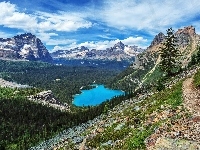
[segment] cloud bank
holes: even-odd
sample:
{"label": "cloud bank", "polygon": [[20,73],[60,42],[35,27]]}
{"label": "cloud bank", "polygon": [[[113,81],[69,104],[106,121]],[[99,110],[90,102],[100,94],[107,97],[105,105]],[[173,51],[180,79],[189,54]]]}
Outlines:
{"label": "cloud bank", "polygon": [[21,29],[27,31],[37,32],[58,31],[68,32],[69,31],[75,31],[79,29],[80,28],[88,28],[92,26],[92,23],[84,19],[82,15],[80,13],[72,12],[63,12],[53,13],[37,12],[37,10],[34,14],[30,14],[23,12],[21,12],[15,4],[11,4],[10,2],[0,2],[1,13],[0,14],[0,21],[1,19],[0,25],[2,25],[6,27],[13,28]]}
{"label": "cloud bank", "polygon": [[[184,26],[193,25],[200,31],[199,17],[200,13],[200,4],[199,0],[181,1],[183,0],[161,0],[163,1],[155,0],[140,0],[142,1],[134,0],[125,1],[123,0],[103,0],[99,1],[89,0],[90,2],[83,6],[73,6],[73,3],[70,4],[58,2],[56,0],[52,0],[52,5],[58,4],[55,8],[56,10],[47,12],[47,9],[37,9],[36,5],[33,12],[25,11],[30,8],[21,8],[20,2],[16,3],[6,2],[0,2],[1,13],[0,14],[0,33],[1,37],[6,37],[6,35],[10,36],[11,34],[2,30],[6,28],[16,30],[15,34],[19,32],[31,32],[39,37],[46,45],[55,46],[53,49],[67,49],[79,46],[86,46],[90,48],[102,49],[113,46],[119,39],[124,43],[130,45],[137,45],[141,47],[149,46],[146,44],[151,42],[146,39],[153,39],[154,36],[160,32],[165,32],[166,28],[173,27],[176,31],[176,29]],[[88,34],[92,39],[85,38]],[[44,1],[44,5],[49,3]],[[146,33],[145,37],[142,33]],[[34,7],[34,2],[31,3]],[[105,32],[109,33],[110,37]],[[72,2],[74,0],[68,0]]]}

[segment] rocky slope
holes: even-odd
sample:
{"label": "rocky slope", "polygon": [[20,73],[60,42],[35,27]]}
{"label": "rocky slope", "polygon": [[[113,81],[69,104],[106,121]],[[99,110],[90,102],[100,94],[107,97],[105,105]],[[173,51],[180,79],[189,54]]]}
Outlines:
{"label": "rocky slope", "polygon": [[165,39],[165,35],[161,32],[159,34],[155,36],[149,47],[146,49],[155,49],[154,46],[158,45]]}
{"label": "rocky slope", "polygon": [[126,60],[133,60],[134,57],[139,53],[143,52],[145,50],[136,46],[132,46],[124,45],[121,41],[117,43],[112,47],[105,50],[100,50],[92,49],[90,50],[86,47],[82,46],[74,49],[68,50],[59,50],[50,54],[54,58],[58,58],[75,59],[80,59],[99,60],[115,60],[119,61]]}
{"label": "rocky slope", "polygon": [[0,38],[0,58],[3,59],[17,59],[33,60],[47,61],[47,62],[52,60],[52,58],[44,45],[39,38],[38,38],[30,33],[26,33],[24,34],[19,35],[12,37],[14,38],[8,38],[6,39]]}
{"label": "rocky slope", "polygon": [[[159,52],[161,46],[162,48],[165,37],[163,33],[159,33],[159,34],[155,36],[147,50],[140,54],[139,54],[135,57],[135,61],[132,65],[132,74],[129,74],[119,81],[121,82],[125,81],[126,82],[130,82],[130,84],[133,79],[139,78],[135,76],[136,72],[140,72],[144,70],[148,71],[148,73],[140,76],[140,80],[139,84],[145,80],[147,76],[151,76],[156,69],[160,61]],[[178,58],[179,60],[182,64],[182,68],[186,67],[190,61],[191,60],[191,56],[197,52],[197,48],[200,42],[200,35],[199,35],[195,32],[195,28],[192,26],[182,28],[175,31],[175,35],[177,38],[177,47],[180,51],[182,55]],[[146,67],[149,66],[151,67]]]}
{"label": "rocky slope", "polygon": [[[199,89],[196,89],[194,85],[193,77],[188,77],[183,83],[182,89],[183,93],[183,106],[181,106],[173,113],[178,116],[176,120],[172,120],[167,123],[171,125],[170,127],[166,125],[166,124],[160,127],[149,137],[146,140],[147,149],[152,149],[156,150],[165,149],[200,149],[200,107],[199,103],[200,101],[199,97],[200,93]],[[162,115],[163,116],[170,117],[169,112],[167,109]],[[187,112],[191,114],[188,116]]]}

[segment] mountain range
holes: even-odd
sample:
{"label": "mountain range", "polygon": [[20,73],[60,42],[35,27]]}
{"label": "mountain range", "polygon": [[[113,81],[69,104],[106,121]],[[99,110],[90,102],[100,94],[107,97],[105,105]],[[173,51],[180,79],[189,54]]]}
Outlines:
{"label": "mountain range", "polygon": [[[116,43],[113,47],[107,48],[104,50],[90,49],[84,46],[83,46],[68,50],[58,50],[54,52],[50,53],[44,45],[41,40],[34,35],[30,33],[20,34],[22,35],[17,35],[12,38],[8,38],[6,39],[0,38],[0,59],[9,59],[28,60],[33,61],[37,60],[50,62],[54,59],[60,59],[60,58],[68,60],[111,60],[122,61],[124,60],[132,62],[138,57],[138,61],[139,59],[144,61],[146,57],[140,57],[140,53],[147,51],[143,56],[149,53],[153,53],[158,51],[162,44],[165,38],[165,36],[161,31],[152,41],[150,45],[146,50],[138,47],[139,46],[132,46],[126,45],[120,41],[120,42]],[[199,35],[195,33],[195,29],[193,26],[189,26],[182,29],[178,29],[175,33],[178,43],[180,49],[185,58],[182,57],[183,62],[184,66],[189,62],[190,58],[193,53],[195,48],[198,43]],[[188,52],[189,46],[188,48],[189,43],[192,43],[189,51]],[[189,53],[186,55],[184,54]]]}
{"label": "mountain range", "polygon": [[112,47],[104,49],[106,50],[101,50],[93,49],[89,50],[88,48],[83,46],[68,50],[59,50],[50,54],[53,58],[57,58],[74,59],[80,59],[99,60],[115,60],[119,61],[126,60],[133,60],[134,57],[139,53],[143,52],[145,50],[136,46],[130,46],[123,44],[121,41],[117,43]]}
{"label": "mountain range", "polygon": [[83,46],[68,50],[60,50],[53,52],[50,54],[46,47],[44,45],[41,40],[34,35],[30,33],[24,33],[26,34],[17,35],[11,38],[3,39],[5,38],[0,38],[0,58],[3,59],[11,59],[24,60],[37,61],[37,60],[49,62],[53,60],[54,59],[58,59],[62,58],[68,60],[114,60],[121,61],[123,60],[134,61],[134,57],[139,53],[143,52],[145,50],[136,46],[129,46],[122,43],[121,41],[115,44],[113,47],[107,48],[104,50],[90,49],[84,46]]}

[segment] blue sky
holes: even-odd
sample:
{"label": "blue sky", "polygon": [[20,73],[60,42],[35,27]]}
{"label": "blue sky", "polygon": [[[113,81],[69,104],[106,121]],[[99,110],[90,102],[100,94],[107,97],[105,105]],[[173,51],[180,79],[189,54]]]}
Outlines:
{"label": "blue sky", "polygon": [[196,29],[196,32],[200,31],[200,0],[192,0],[188,1],[184,0],[110,0],[11,0],[9,1],[0,1],[0,6],[1,10],[0,17],[0,37],[4,38],[11,37],[15,35],[30,32],[40,38],[47,48],[48,50],[53,51],[60,49],[68,49],[80,46],[86,46],[89,48],[104,49],[111,46],[120,41],[128,45],[137,45],[143,48],[149,46],[154,36],[160,32],[166,33],[165,32],[167,28],[171,27],[176,30],[185,26],[193,25]]}

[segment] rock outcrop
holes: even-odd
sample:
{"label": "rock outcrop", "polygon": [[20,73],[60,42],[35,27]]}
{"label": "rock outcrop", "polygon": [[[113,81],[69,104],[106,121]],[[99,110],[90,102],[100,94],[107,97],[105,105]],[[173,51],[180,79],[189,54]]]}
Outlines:
{"label": "rock outcrop", "polygon": [[[184,29],[179,29],[174,33],[176,38],[177,38],[177,43],[176,43],[179,48],[184,48],[189,45],[196,36],[197,35],[195,31],[195,28],[193,26],[189,26],[187,27],[182,28]],[[155,36],[149,47],[146,49],[149,51],[158,51],[158,48],[163,45],[160,44],[165,40],[165,36],[161,31],[159,34]]]}
{"label": "rock outcrop", "polygon": [[150,48],[161,43],[165,38],[165,36],[161,31],[159,34],[155,36],[149,47]]}
{"label": "rock outcrop", "polygon": [[184,29],[177,29],[179,30],[175,33],[178,34],[188,34],[192,36],[196,35],[195,28],[192,26],[188,26],[186,27],[182,28]]}
{"label": "rock outcrop", "polygon": [[52,107],[56,109],[58,109],[62,111],[70,111],[70,107],[67,103],[63,103],[56,99],[51,90],[47,90],[49,91],[44,91],[39,93],[35,95],[28,96],[29,101],[30,100],[38,103],[43,103],[41,104],[46,105]]}
{"label": "rock outcrop", "polygon": [[19,35],[12,37],[14,38],[8,38],[6,39],[0,38],[0,58],[17,59],[23,59],[33,61],[38,61],[36,60],[44,61],[48,62],[52,60],[52,58],[44,45],[39,38],[38,38],[30,33],[26,33],[24,34]]}
{"label": "rock outcrop", "polygon": [[177,38],[177,44],[178,46],[183,48],[187,46],[188,44],[189,46],[190,41],[191,43],[194,38],[196,34],[195,29],[193,26],[187,26],[189,27],[185,27],[182,29],[178,29],[178,30],[175,34],[175,35]]}

